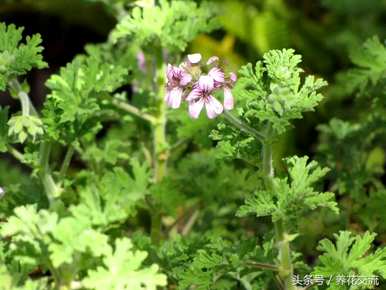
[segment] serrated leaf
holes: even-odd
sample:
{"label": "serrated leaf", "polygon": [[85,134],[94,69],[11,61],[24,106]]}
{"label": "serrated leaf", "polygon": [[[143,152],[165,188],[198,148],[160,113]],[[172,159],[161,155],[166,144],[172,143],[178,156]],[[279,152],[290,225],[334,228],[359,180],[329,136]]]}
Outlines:
{"label": "serrated leaf", "polygon": [[385,279],[386,273],[386,253],[385,248],[379,248],[374,252],[370,251],[376,234],[367,232],[362,235],[354,235],[347,231],[342,231],[334,235],[336,245],[327,239],[320,241],[318,248],[318,250],[324,253],[319,257],[319,262],[314,271],[314,274],[327,276],[332,275],[355,275],[367,277],[380,275]]}
{"label": "serrated leaf", "polygon": [[273,220],[286,220],[300,215],[310,210],[314,210],[319,207],[326,207],[336,213],[340,212],[332,192],[319,192],[314,189],[315,183],[325,176],[329,170],[318,166],[316,161],[307,162],[309,157],[299,157],[295,156],[285,160],[288,167],[288,177],[281,178],[275,177],[273,180],[273,187],[272,191],[257,191],[253,196],[246,199],[245,205],[241,206],[237,213],[238,216],[245,216],[252,213],[258,217],[271,215]]}
{"label": "serrated leaf", "polygon": [[1,91],[5,90],[8,82],[11,79],[24,74],[33,68],[44,68],[48,64],[44,62],[41,53],[44,47],[40,46],[42,41],[40,35],[38,34],[26,37],[25,43],[19,43],[22,39],[22,33],[24,29],[23,27],[17,28],[14,24],[8,25],[4,23],[0,23],[0,89]]}
{"label": "serrated leaf", "polygon": [[142,264],[147,256],[147,253],[143,251],[134,251],[132,243],[129,239],[118,239],[115,243],[114,251],[111,249],[110,253],[103,259],[103,266],[98,267],[97,269],[88,271],[88,276],[81,282],[87,289],[104,290],[129,289],[136,290],[141,290],[145,289],[150,290],[156,290],[158,286],[166,286],[167,281],[165,275],[160,273],[157,265],[152,265],[147,267],[143,267]]}
{"label": "serrated leaf", "polygon": [[170,51],[183,51],[189,42],[195,38],[198,34],[210,31],[216,26],[214,19],[214,7],[205,2],[199,6],[194,1],[173,1],[161,0],[159,6],[154,5],[147,7],[135,7],[130,14],[122,18],[110,35],[113,43],[122,38],[127,38],[141,46],[148,44],[156,45],[160,45]]}

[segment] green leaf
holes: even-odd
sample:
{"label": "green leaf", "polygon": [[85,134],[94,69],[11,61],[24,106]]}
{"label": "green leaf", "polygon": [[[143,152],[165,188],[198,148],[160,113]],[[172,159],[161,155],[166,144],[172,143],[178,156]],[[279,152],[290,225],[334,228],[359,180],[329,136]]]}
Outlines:
{"label": "green leaf", "polygon": [[357,235],[355,236],[351,233],[347,231],[342,231],[334,236],[336,240],[335,246],[330,240],[326,239],[323,240],[319,243],[318,250],[324,253],[319,258],[319,262],[314,271],[314,274],[327,276],[340,274],[341,275],[355,275],[367,277],[377,275],[381,275],[384,279],[386,276],[386,252],[385,248],[378,248],[375,252],[370,251],[376,234],[367,232],[361,236]]}
{"label": "green leaf", "polygon": [[72,217],[68,217],[61,220],[55,228],[52,233],[55,242],[49,243],[50,258],[55,269],[64,263],[70,264],[73,263],[75,253],[91,253],[93,257],[98,257],[108,252],[109,248],[107,236],[89,228],[89,224],[83,223],[77,219]]}
{"label": "green leaf", "polygon": [[21,115],[19,116],[15,116],[11,117],[7,123],[9,127],[8,134],[10,136],[15,136],[20,143],[24,143],[29,136],[32,140],[34,143],[38,137],[43,135],[44,131],[43,130],[43,124],[41,120],[37,117],[30,115]]}
{"label": "green leaf", "polygon": [[2,108],[1,106],[0,109],[0,152],[4,152],[7,150],[8,138],[8,124],[7,126],[8,118],[8,107]]}
{"label": "green leaf", "polygon": [[82,282],[83,286],[89,289],[102,290],[126,289],[139,290],[145,289],[150,290],[156,290],[158,286],[166,286],[167,282],[165,275],[160,273],[158,266],[154,264],[148,267],[143,267],[142,265],[147,256],[147,253],[143,251],[134,251],[132,243],[129,239],[117,239],[115,242],[115,249],[110,251],[103,259],[103,266],[98,267],[97,269],[88,271],[88,275]]}
{"label": "green leaf", "polygon": [[337,84],[332,88],[332,93],[341,96],[345,96],[353,94],[355,91],[362,95],[369,86],[374,86],[378,83],[380,83],[384,90],[384,85],[380,82],[386,80],[386,49],[385,45],[381,43],[378,37],[373,37],[366,41],[361,48],[353,49],[350,54],[350,58],[352,62],[356,67],[343,72],[338,73],[336,77]]}
{"label": "green leaf", "polygon": [[170,51],[175,52],[184,51],[188,43],[201,33],[208,32],[215,28],[216,24],[214,20],[214,7],[205,2],[199,6],[194,1],[173,1],[161,0],[159,6],[140,7],[136,7],[126,16],[121,19],[111,34],[111,40],[114,42],[124,37],[140,46],[151,45],[160,45]]}
{"label": "green leaf", "polygon": [[247,123],[256,122],[251,126],[256,128],[256,125],[267,123],[271,125],[275,130],[279,134],[283,133],[290,124],[291,120],[301,118],[303,112],[315,110],[314,109],[323,98],[318,90],[327,84],[323,79],[316,79],[312,76],[307,76],[302,84],[300,74],[303,71],[298,66],[301,61],[301,56],[295,54],[293,49],[284,49],[282,50],[272,50],[265,54],[263,62],[259,61],[253,70],[251,63],[239,69],[240,78],[235,89],[235,94],[240,100],[243,106],[242,115]]}
{"label": "green leaf", "polygon": [[127,69],[123,67],[110,64],[102,59],[101,52],[97,49],[93,49],[88,56],[78,56],[69,64],[64,68],[61,69],[59,74],[51,76],[48,80],[46,84],[51,91],[44,104],[43,115],[43,121],[48,134],[54,139],[61,142],[66,141],[70,143],[75,139],[84,135],[99,122],[99,118],[98,114],[103,98],[124,84],[127,73]]}
{"label": "green leaf", "polygon": [[22,33],[24,29],[23,27],[17,28],[12,24],[7,26],[5,23],[0,23],[0,92],[6,89],[7,84],[11,79],[24,74],[33,68],[43,68],[48,66],[43,60],[41,53],[43,49],[40,45],[42,41],[40,35],[38,34],[26,37],[25,43],[20,43],[22,39]]}
{"label": "green leaf", "polygon": [[81,193],[81,201],[79,205],[71,207],[71,211],[76,218],[89,220],[91,224],[106,227],[114,223],[119,223],[123,222],[130,216],[135,214],[135,209],[139,202],[144,200],[147,193],[151,174],[146,163],[140,164],[138,160],[134,159],[131,161],[132,169],[132,176],[127,173],[121,168],[116,168],[111,172],[105,174],[102,179],[99,185],[99,189],[96,191],[89,188],[84,189]]}
{"label": "green leaf", "polygon": [[45,256],[46,246],[51,240],[50,234],[56,226],[58,220],[58,216],[56,213],[52,213],[46,210],[42,210],[38,212],[35,205],[20,206],[14,210],[14,215],[9,217],[6,223],[2,223],[0,230],[1,237],[10,237],[11,251],[13,254],[13,258],[19,261],[23,265],[29,266],[31,271],[34,266],[41,265],[46,268],[48,267],[47,260]]}
{"label": "green leaf", "polygon": [[336,213],[340,212],[334,198],[334,194],[330,192],[319,192],[314,189],[314,185],[328,173],[329,169],[319,167],[316,161],[307,162],[309,157],[299,157],[296,156],[286,159],[288,168],[288,177],[280,178],[277,177],[273,179],[273,191],[257,191],[253,196],[246,199],[245,205],[241,206],[237,215],[242,217],[251,214],[255,215],[258,217],[270,215],[274,221],[281,219],[286,220],[300,216],[308,211],[321,207],[326,207]]}

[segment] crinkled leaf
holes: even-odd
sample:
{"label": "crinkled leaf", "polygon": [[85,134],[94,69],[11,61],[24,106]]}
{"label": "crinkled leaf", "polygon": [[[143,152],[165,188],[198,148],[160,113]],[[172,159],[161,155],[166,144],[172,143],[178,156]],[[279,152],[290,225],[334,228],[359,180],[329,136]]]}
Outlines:
{"label": "crinkled leaf", "polygon": [[95,270],[88,271],[88,276],[81,282],[87,289],[104,290],[129,289],[136,290],[141,290],[145,289],[150,290],[156,290],[158,286],[166,286],[167,281],[165,275],[160,273],[158,266],[154,264],[150,266],[142,266],[143,263],[147,256],[147,253],[143,251],[136,251],[132,249],[132,242],[128,239],[118,239],[115,243],[114,251],[112,250],[104,257],[103,262],[104,265],[99,267]]}

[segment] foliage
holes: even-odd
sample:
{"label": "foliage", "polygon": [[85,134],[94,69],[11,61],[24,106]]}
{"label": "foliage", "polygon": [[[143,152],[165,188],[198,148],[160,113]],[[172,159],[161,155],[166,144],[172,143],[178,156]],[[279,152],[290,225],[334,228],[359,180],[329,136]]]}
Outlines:
{"label": "foliage", "polygon": [[[334,245],[330,240],[326,239],[322,240],[318,246],[318,250],[324,252],[319,258],[319,265],[315,267],[314,273],[317,275],[331,276],[342,275],[355,275],[367,277],[370,277],[377,274],[384,278],[386,274],[386,266],[385,253],[384,249],[377,249],[374,253],[369,253],[375,234],[367,232],[362,236],[355,236],[351,233],[347,231],[342,231],[338,234],[335,234],[336,244]],[[371,289],[371,286],[363,286],[357,289]],[[334,286],[339,288],[339,282]]]}
{"label": "foliage", "polygon": [[18,76],[23,75],[33,68],[44,68],[48,64],[44,62],[41,53],[44,48],[40,45],[42,41],[40,35],[38,34],[26,37],[25,43],[21,43],[23,28],[18,28],[12,24],[7,26],[5,23],[1,23],[0,26],[0,86],[1,91],[5,90],[8,82]]}
{"label": "foliage", "polygon": [[274,178],[272,191],[257,191],[254,196],[246,199],[245,205],[241,206],[237,214],[239,216],[245,216],[252,213],[258,217],[267,216],[272,216],[273,220],[287,219],[290,217],[303,214],[309,210],[313,210],[319,207],[326,207],[338,214],[337,204],[334,199],[334,194],[330,192],[318,192],[313,188],[315,183],[323,178],[327,173],[329,169],[319,167],[315,161],[307,162],[308,158],[294,156],[286,160],[289,178]]}
{"label": "foliage", "polygon": [[[386,109],[386,59],[384,23],[385,1],[286,1],[282,0],[216,1],[123,0],[19,1],[8,0],[0,5],[0,11],[40,11],[42,26],[28,25],[26,32],[13,24],[0,23],[0,97],[0,290],[85,290],[152,289],[205,290],[304,289],[294,285],[294,276],[336,278],[333,283],[312,285],[315,289],[373,289],[367,285],[339,285],[337,278],[365,276],[386,279],[384,186]],[[66,64],[57,69],[57,52],[52,46],[52,29],[58,36],[65,32],[44,24],[44,16],[59,17],[63,28],[74,24],[79,31],[86,28],[103,33],[103,38],[87,38],[83,52],[75,56],[69,54],[78,50],[75,31],[68,28],[70,39],[66,44]],[[204,106],[210,118],[197,114]],[[39,34],[29,35],[32,30],[42,32],[44,43]],[[69,9],[80,12],[70,14]]]}
{"label": "foliage", "polygon": [[145,47],[151,43],[158,44],[162,47],[166,48],[172,52],[183,51],[188,43],[195,38],[198,34],[212,30],[216,26],[213,20],[214,14],[213,7],[207,3],[201,4],[200,8],[194,1],[171,1],[161,0],[160,5],[148,8],[135,7],[128,15],[122,18],[111,35],[112,41],[114,42],[122,38],[134,39],[138,46]]}
{"label": "foliage", "polygon": [[104,267],[98,267],[95,271],[91,270],[83,281],[84,287],[91,289],[124,289],[129,287],[132,289],[144,289],[155,290],[159,286],[166,286],[166,276],[158,273],[158,267],[155,265],[145,268],[139,268],[146,257],[148,253],[141,251],[132,252],[131,250],[133,246],[129,239],[122,239],[120,240],[116,240],[114,252],[108,253],[104,259]]}

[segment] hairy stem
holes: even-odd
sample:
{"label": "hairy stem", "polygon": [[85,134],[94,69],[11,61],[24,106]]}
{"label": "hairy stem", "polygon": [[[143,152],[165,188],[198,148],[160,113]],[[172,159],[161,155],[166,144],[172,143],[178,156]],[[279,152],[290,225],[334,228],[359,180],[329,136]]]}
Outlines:
{"label": "hairy stem", "polygon": [[[60,194],[60,190],[53,179],[49,165],[49,158],[51,150],[51,146],[47,141],[43,141],[40,145],[39,158],[39,164],[40,170],[39,175],[45,191],[48,200],[51,207],[55,198]],[[19,82],[16,78],[9,81],[9,86],[11,90],[19,99],[21,103],[22,111],[23,116],[33,115],[39,118],[39,115],[32,103],[29,96],[23,89]],[[24,160],[24,157],[12,148],[7,148],[10,149],[10,153],[20,160]]]}
{"label": "hairy stem", "polygon": [[[274,222],[275,230],[275,236],[277,245],[279,252],[277,269],[278,267],[278,274],[283,283],[286,290],[295,290],[296,286],[292,283],[293,269],[291,258],[290,245],[290,239],[285,227],[283,219],[278,221]],[[265,186],[268,191],[274,190],[274,186],[273,181],[274,173],[272,153],[272,144],[268,141],[263,142],[262,159],[262,169],[264,176],[264,180]]]}
{"label": "hairy stem", "polygon": [[[163,98],[165,80],[164,77],[164,69],[162,66],[156,74],[154,84],[157,88],[157,110],[156,121],[152,123],[153,135],[153,157],[154,179],[157,184],[162,181],[166,174],[167,168],[167,162],[169,155],[169,151],[166,136],[167,112],[167,108]],[[158,205],[152,199],[151,226],[151,239],[153,243],[158,244],[161,237],[161,213]]]}
{"label": "hairy stem", "polygon": [[241,120],[236,117],[228,111],[225,110],[223,114],[226,120],[232,124],[233,126],[250,135],[257,139],[257,140],[261,142],[264,140],[264,136],[259,132],[255,129],[251,127]]}
{"label": "hairy stem", "polygon": [[71,145],[70,144],[66,152],[62,165],[61,164],[60,175],[63,179],[64,178],[66,174],[70,164],[72,157],[74,153],[74,147]]}
{"label": "hairy stem", "polygon": [[19,99],[22,109],[22,115],[25,116],[31,115],[38,116],[38,114],[30,99],[28,95],[23,89],[21,85],[17,79],[16,78],[9,81],[9,86],[12,91],[16,93],[18,99]]}
{"label": "hairy stem", "polygon": [[40,171],[39,175],[45,191],[48,200],[50,204],[50,206],[52,206],[55,199],[56,198],[60,195],[60,190],[59,188],[54,181],[49,164],[49,160],[51,149],[51,145],[47,142],[42,142],[41,146],[40,147],[40,157],[39,161],[40,167]]}
{"label": "hairy stem", "polygon": [[276,265],[269,264],[265,263],[257,262],[251,262],[253,261],[247,263],[247,264],[253,267],[260,269],[264,269],[274,271],[278,271],[278,269]]}
{"label": "hairy stem", "polygon": [[151,115],[148,114],[143,112],[136,107],[129,104],[116,99],[112,99],[112,104],[116,107],[129,113],[136,116],[153,124],[154,123],[158,120],[157,119]]}
{"label": "hairy stem", "polygon": [[9,153],[16,159],[20,162],[23,163],[25,163],[25,159],[23,154],[15,148],[10,145],[7,145],[7,149],[8,153]]}

